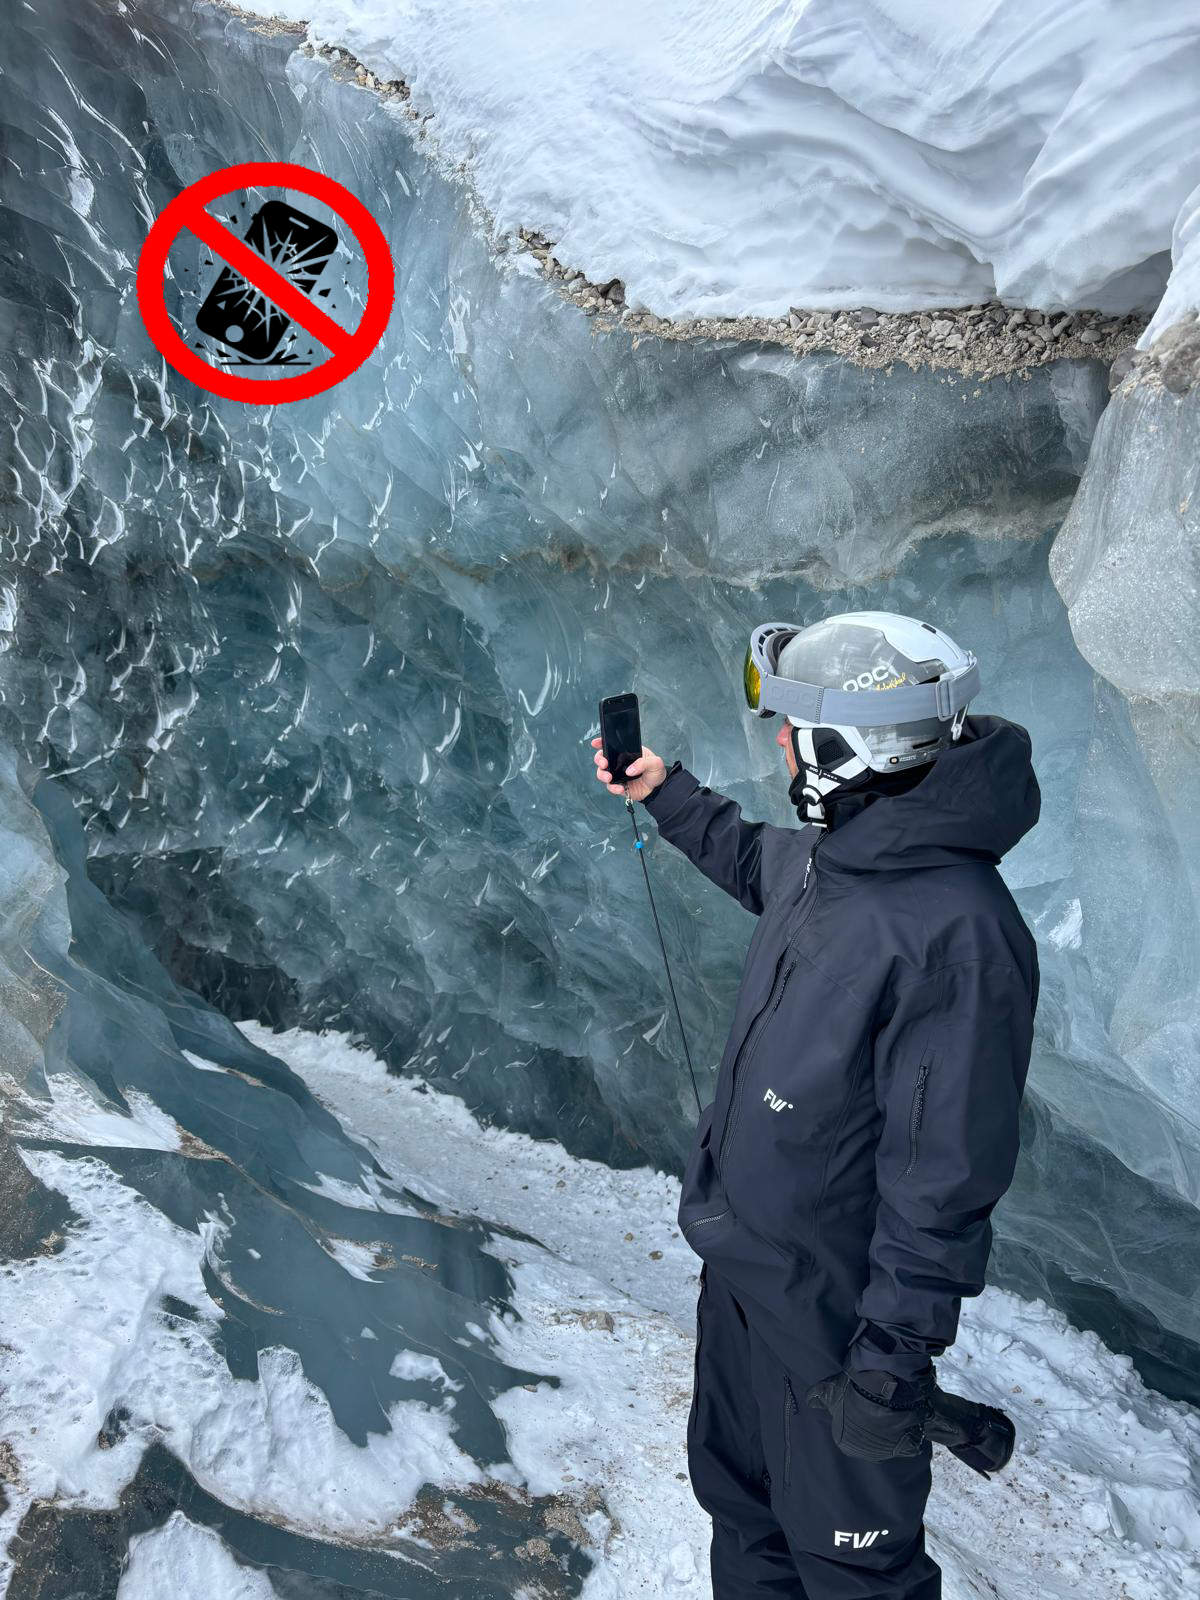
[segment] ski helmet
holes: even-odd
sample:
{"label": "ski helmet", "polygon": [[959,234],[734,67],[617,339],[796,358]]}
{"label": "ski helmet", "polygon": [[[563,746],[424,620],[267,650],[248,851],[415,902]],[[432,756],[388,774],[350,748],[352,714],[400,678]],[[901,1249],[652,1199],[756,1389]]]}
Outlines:
{"label": "ski helmet", "polygon": [[764,624],[753,632],[743,671],[747,702],[758,716],[787,715],[798,772],[804,777],[800,815],[817,826],[826,826],[825,800],[866,784],[870,773],[902,772],[929,763],[960,736],[968,702],[979,690],[978,660],[931,624],[888,611],[838,614],[804,628],[788,624]]}

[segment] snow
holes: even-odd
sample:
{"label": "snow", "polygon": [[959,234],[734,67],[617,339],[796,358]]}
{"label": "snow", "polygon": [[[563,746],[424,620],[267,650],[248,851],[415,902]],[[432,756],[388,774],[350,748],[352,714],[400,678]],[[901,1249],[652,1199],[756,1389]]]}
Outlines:
{"label": "snow", "polygon": [[1176,221],[1172,241],[1172,271],[1166,292],[1151,321],[1138,342],[1139,348],[1146,349],[1169,327],[1200,313],[1200,184],[1183,203]]}
{"label": "snow", "polygon": [[620,276],[630,305],[669,317],[785,314],[789,306],[929,309],[999,298],[1044,309],[1150,310],[1161,296],[1175,221],[1200,177],[1200,24],[1193,0],[1165,0],[1135,12],[1099,1],[965,0],[951,8],[926,0],[667,0],[655,7],[615,0],[601,14],[574,0],[379,0],[263,0],[263,9],[309,23],[311,40],[345,47],[384,79],[404,78],[442,162],[467,173],[501,233],[534,228],[556,242],[558,259],[598,284]]}
{"label": "snow", "polygon": [[[459,1099],[387,1071],[374,1055],[332,1035],[278,1034],[244,1023],[252,1041],[282,1057],[384,1166],[431,1173],[461,1208],[536,1236],[544,1247],[497,1236],[492,1247],[514,1273],[520,1322],[492,1318],[491,1331],[506,1361],[559,1376],[560,1387],[510,1391],[496,1402],[508,1430],[517,1480],[541,1494],[599,1482],[613,1523],[598,1509],[594,1532],[602,1554],[584,1589],[585,1600],[616,1600],[620,1595],[708,1597],[707,1523],[686,1482],[685,1426],[690,1399],[697,1261],[674,1227],[678,1183],[652,1168],[618,1170],[571,1156],[557,1143],[478,1123]],[[927,1519],[930,1547],[945,1571],[945,1600],[1104,1597],[1113,1600],[1167,1600],[1200,1594],[1200,1413],[1145,1388],[1129,1361],[1043,1304],[992,1288],[965,1305],[959,1340],[939,1364],[943,1385],[1008,1409],[1019,1429],[1018,1454],[1008,1471],[986,1483],[939,1449]]]}
{"label": "snow", "polygon": [[[44,1183],[66,1195],[85,1226],[70,1230],[61,1254],[0,1265],[0,1378],[6,1394],[1,1430],[21,1462],[21,1491],[3,1520],[3,1537],[29,1501],[43,1498],[92,1507],[113,1506],[150,1439],[161,1439],[181,1458],[204,1488],[235,1508],[268,1515],[284,1525],[332,1538],[370,1538],[396,1526],[426,1480],[459,1485],[480,1481],[479,1469],[452,1441],[449,1411],[406,1400],[391,1408],[392,1431],[358,1448],[337,1428],[324,1393],[306,1378],[295,1352],[276,1347],[260,1353],[258,1381],[234,1379],[212,1336],[224,1314],[207,1293],[200,1270],[207,1259],[220,1276],[221,1219],[213,1216],[200,1236],[171,1223],[94,1156],[23,1150],[20,1156]],[[107,1449],[96,1438],[115,1406],[131,1413],[128,1431]],[[175,1319],[161,1308],[165,1295],[196,1309],[197,1322]]]}
{"label": "snow", "polygon": [[117,1589],[116,1600],[161,1600],[169,1594],[172,1600],[276,1600],[276,1591],[266,1575],[236,1563],[218,1535],[191,1522],[178,1510],[159,1528],[131,1539],[129,1562]]}
{"label": "snow", "polygon": [[102,1106],[80,1080],[68,1073],[47,1073],[46,1080],[51,1102],[40,1108],[40,1122],[47,1133],[70,1142],[87,1145],[173,1150],[180,1149],[179,1130],[173,1119],[160,1110],[148,1096],[133,1089],[124,1096],[133,1116],[125,1116]]}

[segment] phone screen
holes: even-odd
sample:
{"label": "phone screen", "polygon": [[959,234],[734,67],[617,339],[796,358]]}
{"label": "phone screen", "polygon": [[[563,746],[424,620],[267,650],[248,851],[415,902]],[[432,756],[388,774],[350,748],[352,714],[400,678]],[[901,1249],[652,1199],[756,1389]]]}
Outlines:
{"label": "phone screen", "polygon": [[628,694],[607,699],[601,703],[601,732],[604,752],[615,782],[624,782],[628,765],[640,756],[642,747],[638,703],[636,695]]}

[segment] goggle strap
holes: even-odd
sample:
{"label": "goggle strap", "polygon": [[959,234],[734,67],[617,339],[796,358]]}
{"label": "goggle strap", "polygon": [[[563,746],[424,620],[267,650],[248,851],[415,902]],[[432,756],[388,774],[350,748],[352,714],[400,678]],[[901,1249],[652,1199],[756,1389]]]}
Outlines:
{"label": "goggle strap", "polygon": [[903,685],[888,689],[848,691],[762,674],[759,708],[803,719],[816,724],[867,727],[898,725],[933,718],[947,722],[979,692],[980,684],[978,665],[974,662],[954,678],[943,678],[932,684]]}

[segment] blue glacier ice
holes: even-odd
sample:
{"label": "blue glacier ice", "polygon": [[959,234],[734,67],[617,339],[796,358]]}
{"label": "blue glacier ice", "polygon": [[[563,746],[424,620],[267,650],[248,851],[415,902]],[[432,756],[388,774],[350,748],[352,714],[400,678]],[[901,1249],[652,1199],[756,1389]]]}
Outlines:
{"label": "blue glacier ice", "polygon": [[[791,820],[775,748],[740,707],[739,660],[755,621],[868,606],[927,613],[982,659],[981,706],[1031,729],[1044,820],[1005,862],[1005,876],[1041,943],[1043,991],[1020,1170],[996,1218],[995,1281],[1047,1299],[1105,1337],[1169,1392],[1197,1396],[1196,860],[1189,721],[1170,681],[1155,700],[1111,664],[1119,628],[1089,619],[1077,550],[1095,547],[1127,400],[1094,362],[1062,361],[984,383],[929,368],[873,370],[763,344],[603,335],[523,261],[491,254],[467,193],[426,159],[415,122],[297,50],[294,32],[249,28],[215,8],[149,0],[121,12],[84,0],[13,13],[8,38],[0,375],[6,418],[0,560],[0,734],[35,776],[39,824],[8,782],[5,812],[25,854],[0,1003],[5,1073],[34,1092],[49,1057],[118,1109],[135,1090],[220,1160],[105,1149],[110,1172],[181,1229],[223,1214],[228,1370],[245,1373],[264,1343],[293,1349],[349,1437],[363,1439],[405,1384],[386,1375],[398,1348],[433,1348],[471,1373],[455,1418],[475,1461],[503,1457],[488,1397],[515,1380],[465,1326],[506,1293],[478,1223],[388,1212],[397,1251],[444,1264],[437,1292],[416,1266],[382,1290],[337,1270],[317,1241],[325,1228],[353,1238],[351,1208],[302,1187],[318,1172],[359,1185],[365,1159],[281,1065],[241,1040],[236,1019],[345,1031],[493,1120],[616,1165],[681,1166],[694,1112],[624,813],[590,778],[598,696],[636,688],[648,742],[771,821]],[[208,399],[161,364],[140,326],[131,277],[148,221],[187,182],[224,164],[268,157],[320,168],[372,202],[397,263],[397,307],[381,349],[332,395],[269,410]],[[703,1089],[711,1088],[749,919],[651,842],[652,872]],[[34,1164],[11,1191],[28,1214],[21,1250],[70,1228],[67,1200]],[[391,1331],[366,1365],[339,1362],[336,1347],[375,1317]],[[183,305],[204,268],[199,247],[180,247],[171,303]],[[184,1470],[157,1455],[133,1467],[150,1500]],[[66,1521],[45,1516],[34,1531],[47,1552],[71,1538]],[[36,971],[20,969],[27,925],[40,928]],[[1092,450],[1084,496],[1054,545]]]}

